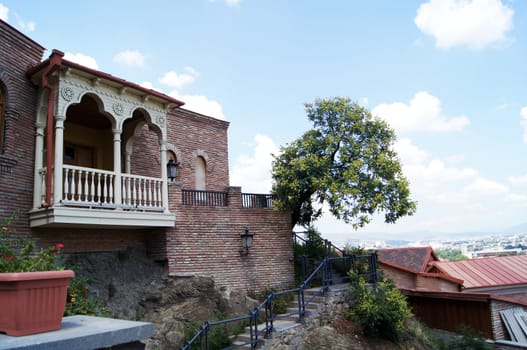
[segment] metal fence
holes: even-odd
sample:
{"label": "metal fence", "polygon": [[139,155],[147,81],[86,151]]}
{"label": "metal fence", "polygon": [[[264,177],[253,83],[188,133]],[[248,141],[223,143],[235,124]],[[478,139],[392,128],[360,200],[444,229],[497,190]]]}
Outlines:
{"label": "metal fence", "polygon": [[275,196],[271,194],[260,194],[246,193],[242,193],[242,204],[244,208],[273,208],[273,201]]}
{"label": "metal fence", "polygon": [[[315,269],[308,274],[298,288],[268,294],[262,303],[255,308],[249,315],[213,322],[205,322],[193,337],[185,343],[181,350],[189,350],[194,349],[209,350],[209,341],[208,337],[211,329],[216,326],[223,326],[237,322],[249,322],[249,340],[229,347],[226,349],[235,349],[248,346],[252,349],[256,349],[263,338],[269,338],[273,329],[273,321],[297,315],[299,323],[303,323],[307,306],[315,301],[318,296],[323,295],[328,291],[331,284],[341,283],[348,280],[349,276],[344,277],[336,276],[333,272],[337,266],[353,268],[365,263],[368,267],[365,272],[360,274],[372,283],[377,283],[377,273],[376,254],[368,254],[364,255],[345,255],[341,257],[325,257]],[[274,314],[273,303],[276,298],[294,294],[298,301],[298,309],[294,312],[283,314]],[[306,294],[306,290],[315,288],[315,293]]]}
{"label": "metal fence", "polygon": [[227,192],[219,191],[192,190],[182,189],[182,205],[199,206],[227,206]]}
{"label": "metal fence", "polygon": [[[228,193],[223,191],[192,190],[186,189],[182,189],[182,204],[192,206],[228,206]],[[242,193],[242,204],[243,208],[273,208],[273,201],[276,196],[269,194],[264,194]]]}

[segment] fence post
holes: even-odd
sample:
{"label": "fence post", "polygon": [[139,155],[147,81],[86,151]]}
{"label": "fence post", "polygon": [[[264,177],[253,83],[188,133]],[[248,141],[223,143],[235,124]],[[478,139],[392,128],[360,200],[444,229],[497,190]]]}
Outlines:
{"label": "fence post", "polygon": [[304,291],[305,285],[306,284],[302,283],[299,289],[298,294],[298,298],[299,318],[299,323],[303,323],[304,322],[305,308],[305,302]]}
{"label": "fence post", "polygon": [[377,283],[378,282],[377,275],[377,254],[376,252],[372,254],[371,255],[372,262],[371,265],[373,277],[373,283]]}
{"label": "fence post", "polygon": [[302,271],[302,280],[304,280],[306,279],[307,269],[307,257],[306,255],[302,255],[301,257]]}
{"label": "fence post", "polygon": [[256,307],[254,311],[253,310],[254,328],[254,343],[251,343],[251,349],[254,349],[258,343],[258,310]]}

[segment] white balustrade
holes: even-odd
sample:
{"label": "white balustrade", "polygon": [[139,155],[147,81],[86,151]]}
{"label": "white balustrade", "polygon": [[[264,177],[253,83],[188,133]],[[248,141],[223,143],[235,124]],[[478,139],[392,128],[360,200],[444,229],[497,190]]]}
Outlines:
{"label": "white balustrade", "polygon": [[64,204],[73,204],[89,206],[97,205],[100,206],[111,206],[113,203],[113,182],[115,176],[113,172],[97,169],[80,167],[68,165],[63,165],[63,200]]}
{"label": "white balustrade", "polygon": [[[163,202],[163,180],[159,178],[148,177],[128,174],[121,174],[121,204],[116,205],[115,196],[116,190],[114,185],[115,179],[115,172],[98,169],[81,167],[69,165],[63,165],[63,171],[62,182],[63,180],[62,204],[69,206],[78,206],[112,208],[121,208],[131,210],[162,211],[166,208]],[[44,198],[46,186],[45,185],[45,168],[41,168],[39,172],[41,179],[41,198]]]}
{"label": "white balustrade", "polygon": [[126,174],[121,174],[122,178],[122,202],[124,207],[134,207],[146,210],[162,210],[164,209],[162,201],[162,179],[149,177]]}

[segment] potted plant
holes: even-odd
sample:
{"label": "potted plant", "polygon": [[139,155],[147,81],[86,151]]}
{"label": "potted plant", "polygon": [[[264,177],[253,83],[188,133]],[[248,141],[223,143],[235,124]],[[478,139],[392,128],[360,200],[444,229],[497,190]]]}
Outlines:
{"label": "potted plant", "polygon": [[15,235],[10,225],[16,218],[15,213],[5,220],[0,229],[0,331],[11,336],[20,336],[51,331],[59,329],[64,311],[69,281],[74,275],[73,270],[65,270],[61,267],[56,265],[56,260],[65,245],[58,243],[54,246],[38,250],[35,249],[36,245],[32,240]]}

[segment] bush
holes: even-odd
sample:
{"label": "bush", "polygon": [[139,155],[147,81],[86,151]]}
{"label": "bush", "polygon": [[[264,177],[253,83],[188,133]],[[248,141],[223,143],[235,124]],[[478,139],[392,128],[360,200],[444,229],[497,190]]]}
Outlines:
{"label": "bush", "polygon": [[387,339],[395,342],[399,340],[403,334],[405,321],[412,317],[412,314],[404,296],[395,286],[393,281],[381,277],[378,284],[370,287],[363,278],[353,275],[351,285],[352,310],[347,317],[362,326],[362,329],[365,336]]}
{"label": "bush", "polygon": [[90,279],[84,276],[77,275],[71,279],[67,294],[67,302],[64,314],[64,316],[83,315],[108,316],[108,313],[102,304],[97,300],[93,300],[88,297],[89,290],[88,286]]}
{"label": "bush", "polygon": [[[219,350],[224,349],[232,344],[231,337],[230,338],[231,332],[229,332],[226,325],[217,325],[209,328],[208,333],[208,350]],[[191,321],[187,326],[185,330],[185,340],[184,344],[192,338],[199,331],[201,326],[195,321]],[[191,346],[190,350],[197,350],[205,348],[205,338],[203,338],[203,344],[201,344],[199,339]]]}
{"label": "bush", "polygon": [[455,339],[449,342],[446,348],[450,350],[489,350],[493,347],[488,343],[485,340],[481,333],[467,326],[463,326],[457,331],[460,335]]}

